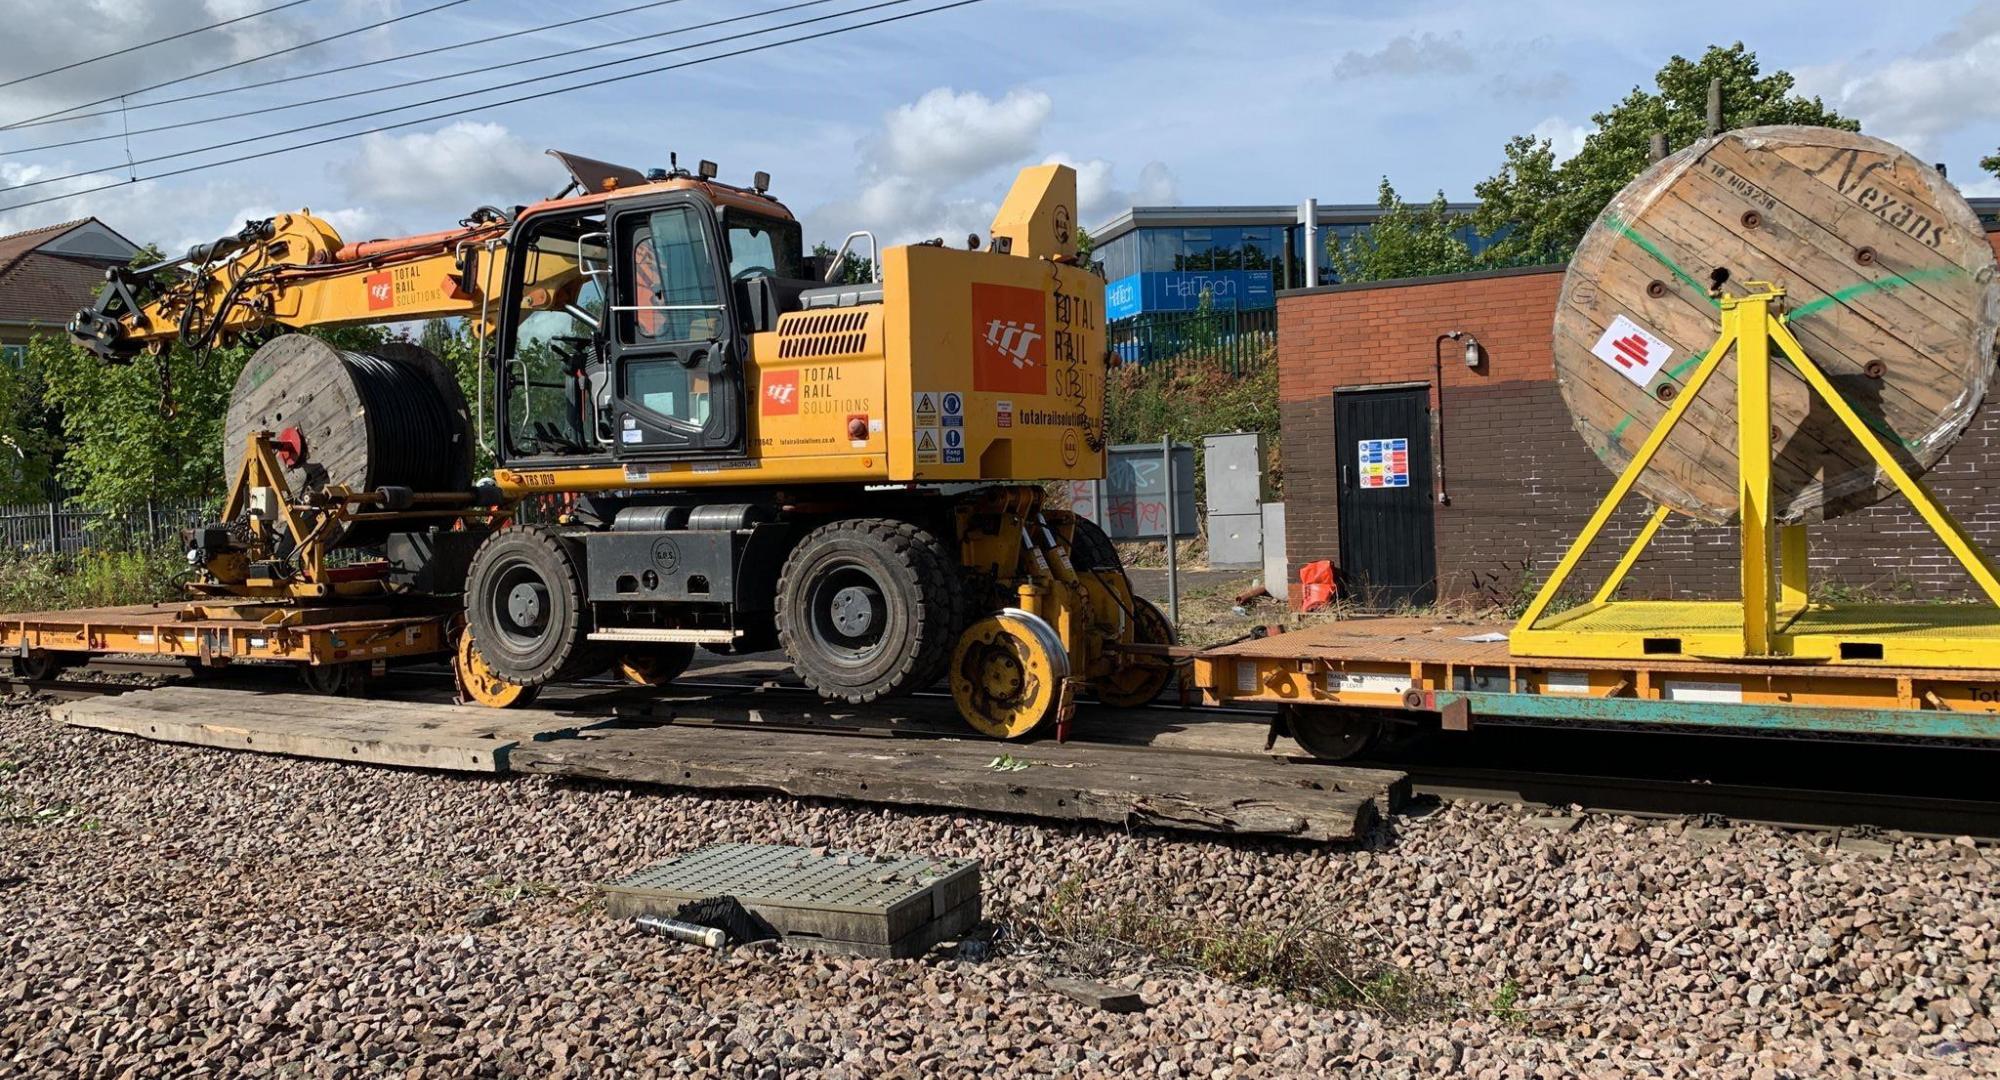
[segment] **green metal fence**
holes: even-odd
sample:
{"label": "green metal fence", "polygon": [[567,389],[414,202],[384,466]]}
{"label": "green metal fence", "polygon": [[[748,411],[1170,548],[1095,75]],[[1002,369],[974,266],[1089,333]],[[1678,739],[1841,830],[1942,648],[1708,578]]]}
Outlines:
{"label": "green metal fence", "polygon": [[1275,308],[1149,313],[1107,324],[1109,350],[1122,363],[1146,366],[1165,363],[1177,366],[1194,364],[1218,366],[1233,375],[1243,375],[1267,358],[1276,342],[1277,321]]}

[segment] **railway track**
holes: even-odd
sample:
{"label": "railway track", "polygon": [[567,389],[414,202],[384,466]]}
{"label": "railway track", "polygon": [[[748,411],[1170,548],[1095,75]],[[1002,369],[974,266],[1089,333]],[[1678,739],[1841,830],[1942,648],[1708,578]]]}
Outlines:
{"label": "railway track", "polygon": [[[1635,734],[1588,730],[1511,727],[1429,739],[1395,754],[1369,756],[1345,764],[1406,772],[1418,796],[1720,822],[1837,831],[1893,830],[1918,836],[2000,838],[2000,800],[1987,796],[1992,751],[1916,746],[1881,746],[1682,734]],[[773,732],[810,732],[829,736],[918,738],[963,737],[964,731],[936,716],[951,698],[943,691],[915,694],[914,719],[896,723],[828,718],[858,711],[828,709],[803,685],[760,674],[703,676],[699,668],[675,688],[709,695],[709,699],[811,705],[819,715],[810,722],[707,720],[685,706],[648,712],[652,695],[607,678],[585,680],[564,692],[619,711],[632,719]],[[1080,723],[1075,741],[1131,746],[1145,738],[1145,725],[1169,722],[1184,732],[1227,731],[1227,737],[1176,741],[1175,749],[1221,756],[1267,756],[1259,729],[1266,713],[1256,709],[1158,704],[1141,710],[1118,710],[1114,723]],[[38,681],[0,677],[0,693],[35,692],[70,701],[143,690],[146,684],[71,677]],[[92,672],[182,678],[186,670],[178,663],[136,660],[93,663]],[[399,668],[391,678],[433,697],[450,678],[447,669]],[[1799,776],[1808,782],[1773,784],[1761,778],[1774,775]]]}

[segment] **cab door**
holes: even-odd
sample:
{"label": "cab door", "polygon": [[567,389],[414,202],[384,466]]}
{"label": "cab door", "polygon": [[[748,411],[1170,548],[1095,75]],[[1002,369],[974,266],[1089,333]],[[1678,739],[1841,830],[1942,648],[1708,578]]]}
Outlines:
{"label": "cab door", "polygon": [[706,202],[690,194],[680,193],[615,209],[610,224],[615,265],[609,344],[615,395],[610,423],[614,457],[632,459],[742,455],[746,443],[742,368],[747,346],[728,307],[715,215]]}

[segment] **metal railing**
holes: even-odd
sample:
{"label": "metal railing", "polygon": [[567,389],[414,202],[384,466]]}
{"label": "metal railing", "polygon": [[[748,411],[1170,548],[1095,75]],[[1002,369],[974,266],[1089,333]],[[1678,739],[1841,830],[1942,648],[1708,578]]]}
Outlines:
{"label": "metal railing", "polygon": [[1276,343],[1277,323],[1275,308],[1146,313],[1106,325],[1108,349],[1121,363],[1148,366],[1158,364],[1184,365],[1197,364],[1218,366],[1232,375],[1242,375],[1267,359]]}
{"label": "metal railing", "polygon": [[152,547],[180,543],[183,530],[193,528],[212,518],[217,508],[205,502],[179,502],[112,511],[85,507],[69,501],[0,505],[0,543],[5,554],[74,554],[91,549]]}

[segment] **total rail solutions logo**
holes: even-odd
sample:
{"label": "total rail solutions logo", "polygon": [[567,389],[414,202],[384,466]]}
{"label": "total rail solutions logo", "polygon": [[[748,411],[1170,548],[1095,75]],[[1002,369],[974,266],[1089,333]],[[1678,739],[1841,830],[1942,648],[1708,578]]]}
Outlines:
{"label": "total rail solutions logo", "polygon": [[799,374],[796,370],[773,373],[765,376],[761,396],[761,414],[766,416],[793,415],[799,413]]}
{"label": "total rail solutions logo", "polygon": [[364,286],[366,290],[368,309],[377,310],[393,307],[395,302],[393,276],[391,272],[386,270],[364,277]]}
{"label": "total rail solutions logo", "polygon": [[971,285],[971,318],[975,358],[973,377],[976,391],[1038,395],[1046,395],[1048,384],[1046,321],[1046,296],[1036,289],[977,283]]}

